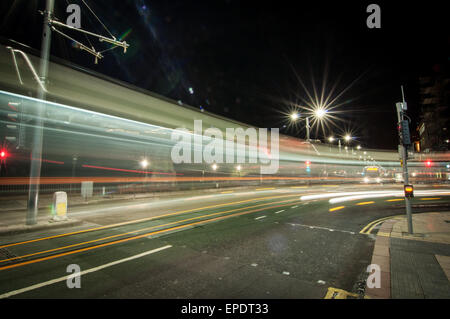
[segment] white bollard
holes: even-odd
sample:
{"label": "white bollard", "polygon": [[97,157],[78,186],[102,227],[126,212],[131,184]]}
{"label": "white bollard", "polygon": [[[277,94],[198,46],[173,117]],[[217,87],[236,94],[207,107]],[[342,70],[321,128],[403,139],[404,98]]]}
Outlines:
{"label": "white bollard", "polygon": [[53,203],[52,216],[53,214],[52,220],[55,221],[67,220],[68,219],[67,214],[67,193],[65,192],[59,191],[61,192],[55,192],[53,196]]}

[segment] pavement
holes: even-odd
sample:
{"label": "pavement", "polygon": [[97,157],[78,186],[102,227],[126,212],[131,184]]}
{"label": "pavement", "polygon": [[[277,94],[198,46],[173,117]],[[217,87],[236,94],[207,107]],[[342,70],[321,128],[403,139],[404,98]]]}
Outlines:
{"label": "pavement", "polygon": [[409,234],[406,217],[398,217],[384,221],[378,231],[371,263],[379,266],[381,272],[379,288],[375,287],[366,287],[366,296],[370,298],[383,299],[450,299],[450,212],[430,212],[430,213],[413,214],[413,234]]}

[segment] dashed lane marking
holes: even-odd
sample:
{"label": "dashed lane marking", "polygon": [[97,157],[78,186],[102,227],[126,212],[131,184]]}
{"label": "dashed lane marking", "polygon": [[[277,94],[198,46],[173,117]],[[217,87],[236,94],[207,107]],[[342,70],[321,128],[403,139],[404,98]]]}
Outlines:
{"label": "dashed lane marking", "polygon": [[366,202],[362,202],[355,204],[358,205],[367,205],[372,204],[375,202],[373,201],[370,201]]}
{"label": "dashed lane marking", "polygon": [[344,206],[339,206],[337,207],[331,208],[330,207],[329,212],[332,212],[343,209],[344,208],[346,207]]}

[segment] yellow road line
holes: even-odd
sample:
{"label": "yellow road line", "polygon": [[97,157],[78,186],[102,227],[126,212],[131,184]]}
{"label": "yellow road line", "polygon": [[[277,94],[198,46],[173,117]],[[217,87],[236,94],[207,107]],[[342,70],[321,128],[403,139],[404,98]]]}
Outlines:
{"label": "yellow road line", "polygon": [[223,191],[225,192],[221,192],[221,194],[225,194],[232,193],[235,191]]}
{"label": "yellow road line", "polygon": [[339,185],[322,185],[322,187],[339,187]]}
{"label": "yellow road line", "polygon": [[397,219],[402,216],[400,215],[394,215],[396,216],[391,216],[378,219],[371,222],[362,229],[359,233],[362,234],[370,234],[374,227],[380,223],[386,220],[391,219]]}
{"label": "yellow road line", "polygon": [[[168,223],[160,225],[157,225],[127,232],[100,238],[88,241],[78,243],[70,245],[59,247],[53,249],[32,253],[26,255],[18,256],[7,259],[0,260],[0,263],[14,260],[22,258],[30,257],[35,256],[41,254],[48,253],[60,250],[97,242],[122,236],[139,233],[145,231],[152,229],[168,226],[205,217],[219,215],[246,209],[253,208],[275,204],[295,201],[297,199],[290,199],[276,202],[260,204],[248,207],[239,208],[226,211],[208,214],[203,215],[190,218],[178,221]],[[291,205],[290,203],[286,205]],[[266,207],[265,209],[270,207]]]}
{"label": "yellow road line", "polygon": [[[178,226],[139,235],[115,241],[93,246],[67,252],[62,253],[55,255],[44,257],[20,263],[0,267],[0,271],[8,269],[15,268],[39,262],[53,259],[77,253],[92,250],[98,248],[112,245],[129,241],[158,234],[170,231],[175,230],[206,223],[214,221],[247,214],[262,210],[263,209],[254,210],[237,213],[206,220]],[[285,204],[272,207],[271,208],[287,206],[291,204]]]}
{"label": "yellow road line", "polygon": [[307,186],[292,186],[294,187],[289,187],[295,189],[303,188],[307,188]]}
{"label": "yellow road line", "polygon": [[358,205],[365,205],[372,204],[375,202],[373,201],[370,201],[366,202],[362,202],[355,204]]}
{"label": "yellow road line", "polygon": [[430,200],[437,200],[442,198],[420,198],[420,200],[425,200],[423,201]]}
{"label": "yellow road line", "polygon": [[358,296],[357,294],[348,292],[344,290],[336,288],[330,287],[329,286],[326,296],[325,295],[324,299],[347,299],[348,295],[349,296],[357,298]]}
{"label": "yellow road line", "polygon": [[388,202],[405,201],[404,200],[403,198],[398,198],[400,199],[393,199],[385,200]]}
{"label": "yellow road line", "polygon": [[276,188],[271,187],[273,188],[262,188],[254,189],[258,191],[261,190],[272,190]]}
{"label": "yellow road line", "polygon": [[151,217],[123,222],[99,227],[91,228],[83,230],[56,235],[25,241],[8,244],[0,246],[0,248],[4,248],[14,246],[30,243],[46,240],[84,233],[89,232],[106,229],[132,224],[148,221],[164,217],[177,215],[191,212],[201,210],[220,207],[260,200],[280,198],[291,197],[297,196],[299,195],[294,195],[282,195],[262,197],[239,201],[221,204],[207,206],[185,210],[166,214]]}
{"label": "yellow road line", "polygon": [[344,208],[346,207],[344,206],[338,206],[340,207],[336,207],[329,209],[329,212],[331,212],[343,209]]}

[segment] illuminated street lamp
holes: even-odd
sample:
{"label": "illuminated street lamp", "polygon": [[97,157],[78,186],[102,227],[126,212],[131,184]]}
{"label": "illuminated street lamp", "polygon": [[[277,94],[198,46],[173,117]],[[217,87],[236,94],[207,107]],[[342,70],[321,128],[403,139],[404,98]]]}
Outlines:
{"label": "illuminated street lamp", "polygon": [[141,167],[144,169],[146,169],[148,167],[149,163],[146,159],[143,159],[140,163]]}
{"label": "illuminated street lamp", "polygon": [[[326,109],[320,107],[314,110],[312,115],[305,117],[306,125],[306,141],[310,141],[310,125],[309,121],[311,117],[313,117],[320,120],[321,119],[323,119],[326,115],[327,112]],[[296,121],[300,118],[300,116],[298,112],[293,112],[290,116],[291,120],[295,122]]]}
{"label": "illuminated street lamp", "polygon": [[314,113],[315,116],[320,119],[323,118],[326,114],[326,110],[322,108],[319,108],[315,110]]}
{"label": "illuminated street lamp", "polygon": [[348,134],[344,136],[344,140],[348,143],[352,138],[349,134]]}
{"label": "illuminated street lamp", "polygon": [[215,163],[211,166],[214,171],[216,171],[218,167],[217,164],[215,164]]}
{"label": "illuminated street lamp", "polygon": [[331,135],[328,139],[329,142],[332,143],[333,143],[334,139],[333,135],[332,137]]}
{"label": "illuminated street lamp", "polygon": [[357,150],[360,150],[361,148],[361,146],[359,144],[357,147]]}
{"label": "illuminated street lamp", "polygon": [[298,113],[296,112],[292,113],[290,116],[291,120],[295,121],[300,117]]}

